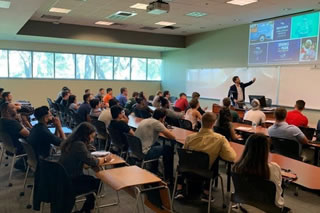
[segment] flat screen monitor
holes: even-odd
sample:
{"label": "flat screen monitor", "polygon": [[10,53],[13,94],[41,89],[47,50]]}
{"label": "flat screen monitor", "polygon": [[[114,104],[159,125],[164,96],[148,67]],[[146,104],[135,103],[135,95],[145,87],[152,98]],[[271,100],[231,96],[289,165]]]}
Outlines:
{"label": "flat screen monitor", "polygon": [[250,104],[254,98],[255,99],[259,100],[260,104],[261,109],[262,108],[266,107],[266,101],[265,96],[259,95],[249,95]]}

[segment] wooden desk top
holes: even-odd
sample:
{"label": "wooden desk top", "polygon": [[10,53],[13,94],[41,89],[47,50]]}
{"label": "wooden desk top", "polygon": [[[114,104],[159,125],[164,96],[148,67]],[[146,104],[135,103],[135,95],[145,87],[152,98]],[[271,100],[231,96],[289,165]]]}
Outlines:
{"label": "wooden desk top", "polygon": [[135,166],[128,166],[124,167],[112,169],[100,171],[96,173],[96,177],[98,178],[105,183],[115,190],[118,191],[125,188],[130,187],[153,183],[161,182],[161,179],[150,172],[139,167]]}
{"label": "wooden desk top", "polygon": [[251,125],[243,124],[244,123],[239,123],[233,122],[235,123],[232,123],[234,128],[239,131],[251,133],[260,133],[265,135],[268,136],[268,129],[260,126],[257,126],[255,132]]}
{"label": "wooden desk top", "polygon": [[[296,174],[298,178],[295,182],[297,184],[313,190],[320,190],[320,167],[319,167],[299,161],[283,156],[278,154],[270,153],[269,157],[269,161],[277,163],[281,168],[285,169],[289,169],[294,173]],[[244,149],[244,145],[239,144],[232,142],[230,142],[230,144],[233,148],[237,154],[237,158],[236,160],[237,162],[240,158]]]}

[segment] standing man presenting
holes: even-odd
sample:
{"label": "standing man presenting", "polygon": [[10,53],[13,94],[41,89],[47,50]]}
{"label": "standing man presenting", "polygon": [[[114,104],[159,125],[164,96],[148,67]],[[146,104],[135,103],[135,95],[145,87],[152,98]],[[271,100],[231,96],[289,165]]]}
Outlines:
{"label": "standing man presenting", "polygon": [[253,78],[253,80],[247,83],[242,83],[240,80],[239,76],[234,76],[232,79],[234,83],[235,84],[231,86],[228,93],[228,97],[231,99],[233,106],[237,106],[236,105],[240,108],[243,108],[244,103],[245,99],[245,89],[246,87],[251,85],[252,84],[256,81],[256,78]]}

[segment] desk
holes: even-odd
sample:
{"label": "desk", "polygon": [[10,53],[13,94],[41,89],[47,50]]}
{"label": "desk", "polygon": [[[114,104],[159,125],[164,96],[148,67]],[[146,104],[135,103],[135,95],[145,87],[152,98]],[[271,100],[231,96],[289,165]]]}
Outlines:
{"label": "desk", "polygon": [[[293,173],[297,174],[298,179],[293,183],[295,183],[306,188],[314,190],[320,190],[320,168],[316,166],[292,159],[278,154],[270,153],[269,156],[269,161],[277,163],[281,168],[286,169],[290,169]],[[231,147],[234,149],[237,154],[237,158],[236,160],[237,162],[240,158],[244,149],[244,145],[239,144],[232,142],[230,142]],[[228,182],[229,184],[229,179]]]}

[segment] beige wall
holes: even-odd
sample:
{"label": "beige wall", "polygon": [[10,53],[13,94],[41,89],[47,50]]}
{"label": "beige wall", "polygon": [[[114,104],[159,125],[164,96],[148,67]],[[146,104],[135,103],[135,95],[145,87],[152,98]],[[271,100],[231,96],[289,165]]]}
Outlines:
{"label": "beige wall", "polygon": [[48,97],[54,99],[56,98],[57,94],[63,86],[67,86],[71,89],[72,93],[77,96],[78,101],[82,101],[82,97],[85,89],[90,89],[96,95],[99,88],[105,88],[112,87],[114,95],[119,94],[120,88],[123,87],[128,87],[130,97],[133,91],[144,91],[148,97],[150,95],[154,95],[156,91],[160,89],[160,82],[152,81],[111,81],[89,80],[49,80],[27,79],[0,79],[0,87],[5,88],[6,91],[9,91],[13,94],[14,100],[27,100],[31,102],[33,106],[37,107],[43,105],[48,105],[46,100]]}

